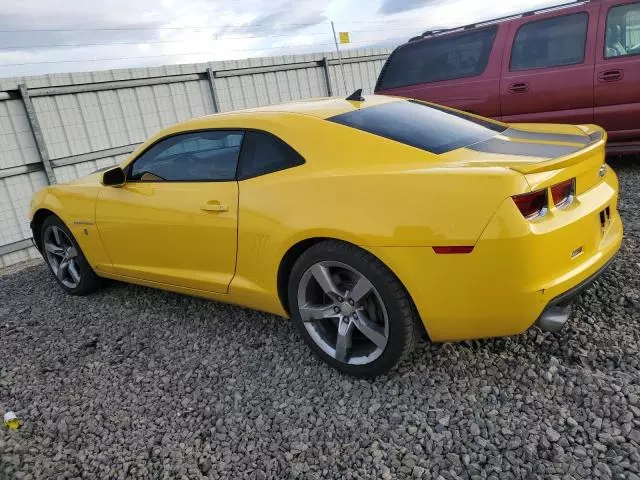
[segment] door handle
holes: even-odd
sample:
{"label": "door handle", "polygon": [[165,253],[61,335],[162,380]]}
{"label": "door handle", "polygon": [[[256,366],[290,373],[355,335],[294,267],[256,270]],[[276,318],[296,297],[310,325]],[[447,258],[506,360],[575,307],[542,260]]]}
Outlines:
{"label": "door handle", "polygon": [[614,70],[609,70],[603,71],[598,74],[598,80],[602,82],[609,82],[621,80],[623,77],[623,71],[616,69]]}
{"label": "door handle", "polygon": [[529,91],[529,84],[525,82],[520,82],[522,83],[514,83],[509,86],[508,91],[511,93],[525,93]]}
{"label": "door handle", "polygon": [[202,211],[215,212],[225,212],[229,209],[228,205],[223,205],[216,201],[212,201],[205,203],[201,208]]}

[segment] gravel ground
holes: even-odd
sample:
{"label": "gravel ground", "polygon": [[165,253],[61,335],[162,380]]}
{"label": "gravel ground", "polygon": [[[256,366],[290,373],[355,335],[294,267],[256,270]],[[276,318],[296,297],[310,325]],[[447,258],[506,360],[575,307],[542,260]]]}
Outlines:
{"label": "gravel ground", "polygon": [[570,327],[558,334],[544,334],[534,329],[519,337],[433,346],[425,342],[394,374],[371,381],[356,380],[340,375],[314,358],[286,320],[240,308],[124,284],[114,284],[91,296],[82,298],[64,296],[42,264],[0,277],[0,410],[14,409],[25,424],[19,431],[0,430],[0,477],[15,478],[360,478],[621,478],[640,479],[640,201],[640,164],[626,161],[615,163],[621,178],[621,210],[627,227],[622,251],[606,275],[582,297]]}

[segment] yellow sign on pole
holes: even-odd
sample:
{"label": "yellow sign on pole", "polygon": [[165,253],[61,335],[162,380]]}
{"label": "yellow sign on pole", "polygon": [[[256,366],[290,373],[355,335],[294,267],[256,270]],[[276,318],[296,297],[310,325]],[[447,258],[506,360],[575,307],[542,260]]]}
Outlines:
{"label": "yellow sign on pole", "polygon": [[339,32],[339,39],[341,44],[346,44],[350,43],[350,41],[349,32]]}

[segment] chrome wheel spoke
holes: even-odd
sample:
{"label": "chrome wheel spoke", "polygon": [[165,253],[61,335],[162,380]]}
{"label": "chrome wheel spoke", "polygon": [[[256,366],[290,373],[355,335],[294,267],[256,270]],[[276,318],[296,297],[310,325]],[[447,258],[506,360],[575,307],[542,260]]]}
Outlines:
{"label": "chrome wheel spoke", "polygon": [[299,308],[300,315],[303,321],[306,322],[320,320],[329,318],[333,318],[339,316],[339,308],[337,312],[335,310],[336,306],[332,304],[328,306],[316,306],[306,305]]}
{"label": "chrome wheel spoke", "polygon": [[50,266],[53,273],[59,282],[68,288],[76,288],[82,281],[80,266],[78,262],[80,255],[79,249],[75,245],[68,234],[61,228],[57,226],[51,225],[45,231],[43,237],[43,252],[47,261]]}
{"label": "chrome wheel spoke", "polygon": [[342,296],[338,290],[331,276],[330,272],[328,268],[318,263],[314,265],[311,269],[311,273],[322,289],[330,298],[335,299]]}
{"label": "chrome wheel spoke", "polygon": [[51,227],[52,232],[56,243],[58,246],[62,246],[61,237],[60,238],[59,228],[57,227]]}
{"label": "chrome wheel spoke", "polygon": [[80,282],[81,277],[80,275],[78,266],[75,260],[70,260],[68,264],[68,270],[71,277],[74,283],[77,284]]}
{"label": "chrome wheel spoke", "polygon": [[353,323],[358,330],[379,348],[385,348],[387,341],[383,327],[370,320],[364,310],[360,310],[354,318]]}
{"label": "chrome wheel spoke", "polygon": [[349,264],[331,260],[323,260],[309,266],[300,279],[297,289],[297,306],[302,324],[310,339],[327,355],[341,362],[351,365],[367,365],[377,360],[384,352],[387,347],[389,331],[389,317],[382,297],[370,280]]}
{"label": "chrome wheel spoke", "polygon": [[52,253],[53,255],[60,256],[64,256],[65,253],[63,248],[59,246],[49,242],[45,242],[44,245],[46,251]]}
{"label": "chrome wheel spoke", "polygon": [[56,273],[58,280],[63,281],[68,270],[69,266],[69,261],[65,259],[61,261],[58,265],[58,267]]}
{"label": "chrome wheel spoke", "polygon": [[339,322],[335,351],[335,358],[340,361],[345,362],[347,359],[348,352],[351,347],[351,343],[353,328],[353,323],[347,319],[344,319]]}
{"label": "chrome wheel spoke", "polygon": [[369,280],[363,276],[360,277],[349,294],[350,298],[356,303],[360,302],[362,299],[364,297],[373,290],[373,286]]}

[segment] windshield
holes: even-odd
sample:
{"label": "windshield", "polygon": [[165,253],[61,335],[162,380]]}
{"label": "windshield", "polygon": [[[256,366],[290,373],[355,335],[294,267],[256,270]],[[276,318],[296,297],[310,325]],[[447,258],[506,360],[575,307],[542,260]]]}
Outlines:
{"label": "windshield", "polygon": [[436,154],[444,153],[492,138],[496,133],[503,132],[507,127],[499,123],[481,119],[459,112],[413,100],[384,103],[331,117],[327,120],[364,131]]}

